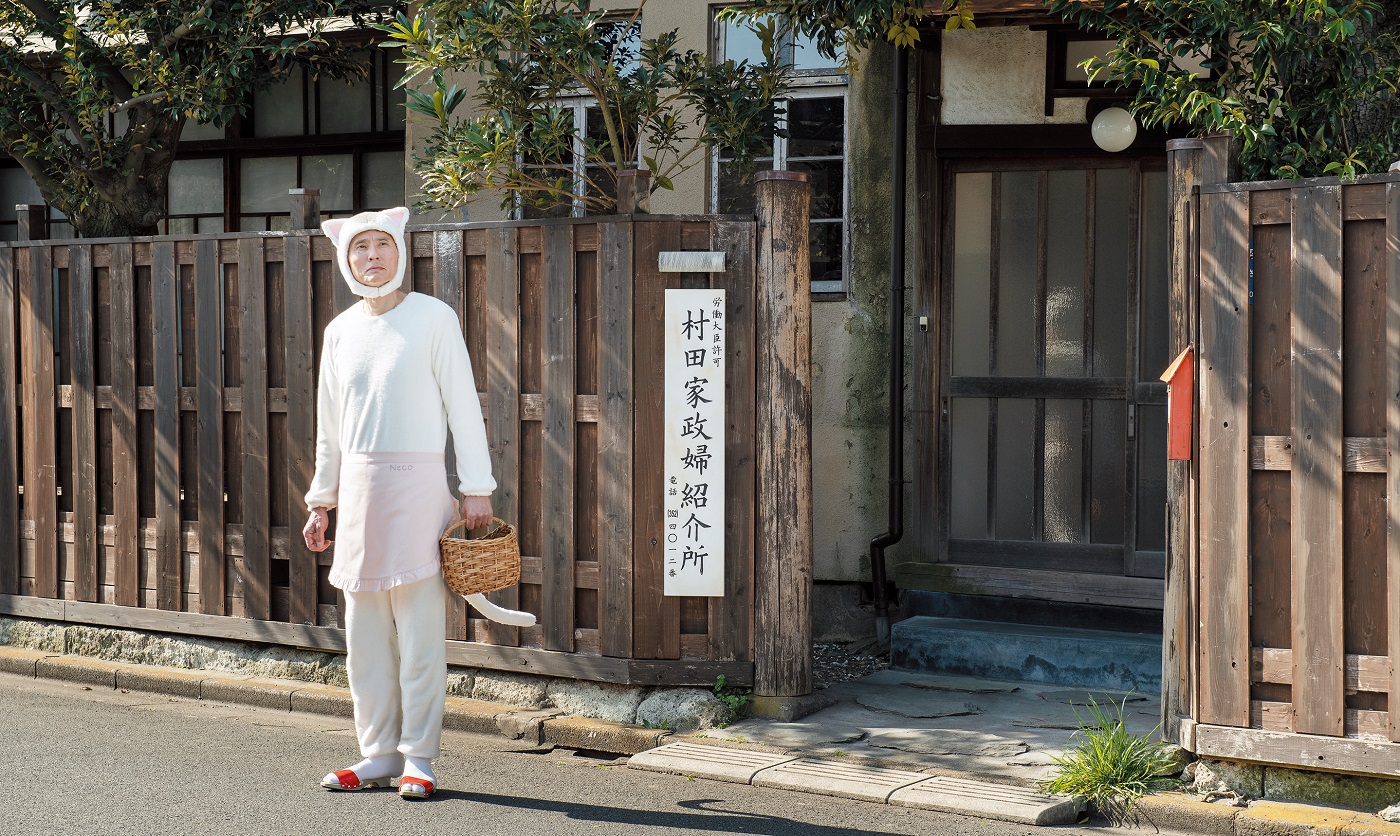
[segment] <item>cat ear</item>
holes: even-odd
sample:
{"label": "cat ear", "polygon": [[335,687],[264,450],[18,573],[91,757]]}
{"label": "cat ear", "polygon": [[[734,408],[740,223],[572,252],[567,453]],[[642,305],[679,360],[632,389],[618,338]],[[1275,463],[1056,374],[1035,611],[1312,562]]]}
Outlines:
{"label": "cat ear", "polygon": [[404,229],[410,217],[410,210],[406,207],[399,207],[386,210],[382,213],[396,224],[400,231]]}
{"label": "cat ear", "polygon": [[322,222],[321,227],[323,231],[331,241],[333,245],[339,246],[341,231],[346,222],[346,219],[333,219]]}

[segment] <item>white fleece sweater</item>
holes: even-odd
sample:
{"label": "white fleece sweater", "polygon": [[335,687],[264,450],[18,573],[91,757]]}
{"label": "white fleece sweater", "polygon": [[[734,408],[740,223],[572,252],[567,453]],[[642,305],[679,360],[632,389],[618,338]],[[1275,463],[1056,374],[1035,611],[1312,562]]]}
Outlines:
{"label": "white fleece sweater", "polygon": [[453,436],[460,490],[463,495],[489,496],[495,489],[483,419],[469,356],[455,312],[444,301],[419,293],[410,293],[398,306],[380,316],[371,316],[359,302],[340,314],[325,329],[318,388],[316,467],[312,484],[305,497],[308,508],[337,506],[342,453],[444,452],[449,425]]}

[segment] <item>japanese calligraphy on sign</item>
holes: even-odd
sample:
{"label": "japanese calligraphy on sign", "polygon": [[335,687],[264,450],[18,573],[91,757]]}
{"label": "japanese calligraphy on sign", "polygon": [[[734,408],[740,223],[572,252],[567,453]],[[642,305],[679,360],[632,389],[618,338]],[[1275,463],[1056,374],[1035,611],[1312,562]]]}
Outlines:
{"label": "japanese calligraphy on sign", "polygon": [[720,596],[724,595],[725,489],[725,290],[670,289],[666,290],[664,500],[664,595],[669,596]]}

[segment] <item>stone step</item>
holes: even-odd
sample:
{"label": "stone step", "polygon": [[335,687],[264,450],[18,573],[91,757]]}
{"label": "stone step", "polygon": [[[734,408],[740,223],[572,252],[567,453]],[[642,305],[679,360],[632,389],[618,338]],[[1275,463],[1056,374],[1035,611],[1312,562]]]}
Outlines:
{"label": "stone step", "polygon": [[999,680],[1034,682],[1155,694],[1161,693],[1161,639],[1160,635],[921,616],[903,620],[892,627],[890,653],[892,667],[905,670],[964,675]]}

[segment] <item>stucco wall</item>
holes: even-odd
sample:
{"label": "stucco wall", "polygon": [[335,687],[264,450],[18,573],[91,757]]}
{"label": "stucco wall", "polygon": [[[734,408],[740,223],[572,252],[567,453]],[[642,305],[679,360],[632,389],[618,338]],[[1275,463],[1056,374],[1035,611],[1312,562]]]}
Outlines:
{"label": "stucco wall", "polygon": [[1055,103],[1053,116],[1045,116],[1044,109],[1047,33],[1022,27],[987,27],[974,30],[959,30],[943,34],[943,92],[942,123],[953,125],[976,124],[1062,124],[1083,122],[1086,99],[1059,99]]}

